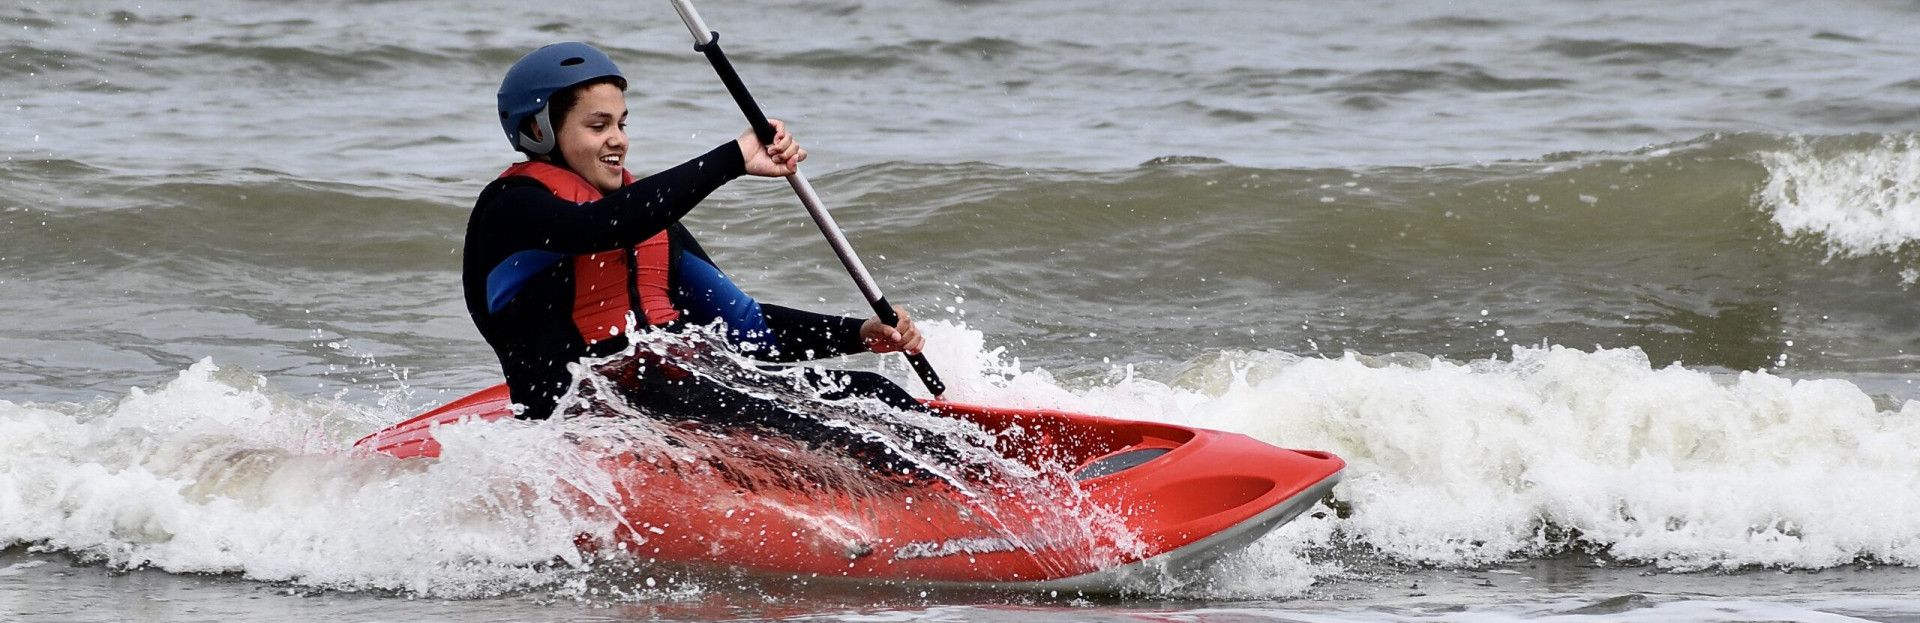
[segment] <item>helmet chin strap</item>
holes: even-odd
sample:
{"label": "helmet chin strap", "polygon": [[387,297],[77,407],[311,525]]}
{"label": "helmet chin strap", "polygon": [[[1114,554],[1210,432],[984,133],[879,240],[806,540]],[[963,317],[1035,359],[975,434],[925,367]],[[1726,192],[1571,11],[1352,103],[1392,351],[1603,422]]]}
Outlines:
{"label": "helmet chin strap", "polygon": [[527,152],[537,155],[545,155],[553,150],[557,138],[550,120],[550,105],[544,106],[532,116],[541,138],[537,140],[524,132],[518,133],[518,140],[521,147]]}

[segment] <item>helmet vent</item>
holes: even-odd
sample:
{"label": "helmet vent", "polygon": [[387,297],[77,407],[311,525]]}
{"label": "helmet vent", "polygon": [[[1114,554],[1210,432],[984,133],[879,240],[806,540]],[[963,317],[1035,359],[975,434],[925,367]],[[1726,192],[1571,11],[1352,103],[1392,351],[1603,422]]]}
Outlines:
{"label": "helmet vent", "polygon": [[572,66],[581,64],[586,61],[580,57],[570,57],[560,62],[560,66]]}

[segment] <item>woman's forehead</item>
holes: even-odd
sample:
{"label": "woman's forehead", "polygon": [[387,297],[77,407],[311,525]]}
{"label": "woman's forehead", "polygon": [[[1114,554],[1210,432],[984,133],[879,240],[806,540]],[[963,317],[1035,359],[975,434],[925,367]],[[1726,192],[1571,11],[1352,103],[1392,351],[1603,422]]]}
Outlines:
{"label": "woman's forehead", "polygon": [[580,92],[572,110],[582,114],[598,114],[618,116],[625,115],[627,110],[623,91],[614,85],[602,83],[594,85]]}

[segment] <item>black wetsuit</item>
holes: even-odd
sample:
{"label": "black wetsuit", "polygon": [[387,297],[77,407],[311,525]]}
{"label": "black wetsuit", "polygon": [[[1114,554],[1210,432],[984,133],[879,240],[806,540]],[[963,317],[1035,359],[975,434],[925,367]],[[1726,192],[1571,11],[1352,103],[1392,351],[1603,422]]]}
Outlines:
{"label": "black wetsuit", "polygon": [[[720,185],[744,174],[744,164],[736,143],[729,142],[693,160],[620,188],[596,201],[578,205],[560,198],[532,179],[512,177],[494,181],[481,192],[469,222],[463,260],[465,298],[470,316],[499,358],[514,402],[527,407],[521,417],[546,418],[572,381],[566,365],[587,356],[604,356],[626,348],[624,336],[587,345],[572,318],[575,278],[571,262],[558,262],[527,279],[514,297],[496,310],[489,310],[488,274],[513,254],[532,250],[578,255],[631,247],[665,230],[670,231],[670,254],[689,253],[712,263],[678,220]],[[758,359],[780,362],[867,352],[858,332],[863,320],[761,304],[760,309],[776,347],[751,353]],[[666,382],[662,375],[643,375],[645,386],[632,389],[647,406],[691,417],[711,417],[716,412],[733,414],[743,421],[773,425],[789,416],[779,407],[712,383]],[[869,373],[834,373],[848,383],[848,393],[877,397],[900,408],[914,406],[911,396],[885,378]]]}

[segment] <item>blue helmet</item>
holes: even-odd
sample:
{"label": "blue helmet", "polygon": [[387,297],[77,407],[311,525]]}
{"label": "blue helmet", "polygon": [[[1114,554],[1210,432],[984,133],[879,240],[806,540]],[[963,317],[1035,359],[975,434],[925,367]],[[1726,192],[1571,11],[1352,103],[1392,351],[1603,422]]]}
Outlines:
{"label": "blue helmet", "polygon": [[[624,89],[625,79],[610,58],[598,49],[581,42],[561,42],[547,45],[530,52],[509,68],[497,94],[497,105],[502,127],[514,149],[537,155],[549,153],[554,147],[556,138],[548,106],[553,95],[565,89],[599,78],[612,77],[620,79]],[[541,133],[541,141],[519,131],[520,127],[529,117],[533,118]]]}

